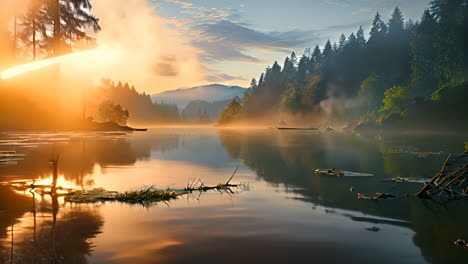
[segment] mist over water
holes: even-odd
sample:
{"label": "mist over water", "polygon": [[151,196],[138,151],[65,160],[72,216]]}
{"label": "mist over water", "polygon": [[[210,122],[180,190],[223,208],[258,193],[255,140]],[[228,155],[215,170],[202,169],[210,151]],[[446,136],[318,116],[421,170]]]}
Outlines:
{"label": "mist over water", "polygon": [[[66,55],[57,62],[31,69],[15,76],[5,75],[12,78],[5,80],[0,80],[0,88],[13,95],[7,96],[11,101],[15,97],[20,97],[46,112],[57,113],[71,119],[83,116],[85,102],[94,100],[93,97],[103,78],[108,78],[117,82],[128,82],[141,92],[153,93],[182,87],[204,82],[205,72],[198,59],[198,51],[191,46],[188,40],[166,25],[166,21],[157,15],[154,5],[145,0],[127,1],[118,1],[103,0],[93,2],[92,13],[98,17],[102,30],[96,34],[96,47],[90,47],[91,52],[74,51],[77,55]],[[2,25],[0,29],[1,40],[0,52],[10,51],[12,47],[7,39],[8,33],[3,27],[8,24],[11,28],[14,14],[20,14],[29,8],[30,1],[7,1],[5,8],[2,8]],[[1,72],[9,67],[32,62],[32,58],[19,57],[14,60],[2,60]],[[38,60],[45,59],[39,56]]]}
{"label": "mist over water", "polygon": [[[225,182],[236,167],[241,166],[232,183],[246,183],[249,188],[232,195],[209,192],[194,196],[188,196],[150,208],[113,203],[91,205],[66,203],[59,197],[56,202],[48,196],[36,195],[36,240],[33,244],[33,198],[30,193],[4,189],[0,194],[0,256],[7,264],[10,257],[12,222],[15,263],[46,263],[41,260],[51,256],[69,263],[84,258],[86,263],[191,263],[213,258],[229,263],[269,261],[273,263],[318,261],[322,263],[342,263],[347,261],[393,263],[445,263],[459,260],[466,252],[452,245],[453,241],[468,234],[461,221],[466,218],[464,204],[455,202],[446,207],[411,196],[419,189],[419,185],[385,182],[397,176],[420,178],[432,177],[449,152],[459,153],[464,149],[459,137],[442,138],[438,135],[391,135],[364,137],[303,131],[251,130],[192,128],[157,128],[145,133],[117,134],[107,133],[3,134],[0,139],[0,151],[13,150],[25,155],[16,165],[0,167],[0,181],[35,180],[40,183],[50,179],[51,171],[47,161],[54,154],[60,153],[59,184],[84,189],[102,188],[123,191],[153,184],[160,188],[183,188],[192,179],[201,179],[208,185]],[[338,177],[314,174],[315,168],[331,168],[375,174],[374,177]],[[357,199],[356,192],[367,194],[387,192],[397,195],[400,199],[375,201]],[[54,214],[57,220],[55,224],[50,220]]]}

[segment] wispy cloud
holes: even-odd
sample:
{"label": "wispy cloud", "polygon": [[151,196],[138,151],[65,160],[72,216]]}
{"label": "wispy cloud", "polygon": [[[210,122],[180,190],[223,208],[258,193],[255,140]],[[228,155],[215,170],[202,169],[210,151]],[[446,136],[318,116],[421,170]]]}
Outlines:
{"label": "wispy cloud", "polygon": [[246,78],[239,76],[232,75],[221,73],[219,74],[215,74],[208,76],[207,76],[206,80],[210,82],[216,83],[220,83],[232,81],[236,80],[245,81],[246,79]]}
{"label": "wispy cloud", "polygon": [[185,2],[177,0],[163,0],[166,2],[179,5],[183,10],[180,12],[191,16],[191,24],[210,23],[214,23],[220,20],[228,20],[237,23],[245,23],[244,19],[241,14],[243,11],[232,7],[220,9],[216,8],[206,8],[194,5],[193,3]]}
{"label": "wispy cloud", "polygon": [[370,24],[371,24],[371,20],[367,19],[359,21],[353,23],[341,24],[339,24],[327,27],[328,28],[323,29],[323,31],[343,31],[341,32],[354,31],[356,30],[360,27],[358,26],[362,26],[364,27]]}
{"label": "wispy cloud", "polygon": [[193,35],[195,38],[193,42],[195,46],[202,50],[204,55],[205,60],[225,61],[223,60],[239,61],[257,63],[262,61],[248,54],[245,51],[282,52],[287,52],[296,47],[306,46],[316,41],[321,40],[321,38],[316,31],[310,31],[296,30],[284,32],[262,32],[228,21],[223,20],[213,24],[202,24],[193,27]]}
{"label": "wispy cloud", "polygon": [[351,6],[348,2],[344,1],[334,0],[322,0],[322,2],[328,4],[337,5],[345,7],[351,7]]}

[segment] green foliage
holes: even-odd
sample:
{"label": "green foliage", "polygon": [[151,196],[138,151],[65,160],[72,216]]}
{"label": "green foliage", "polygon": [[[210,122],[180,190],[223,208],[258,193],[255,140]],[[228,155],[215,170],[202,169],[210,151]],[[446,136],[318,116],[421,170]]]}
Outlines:
{"label": "green foliage", "polygon": [[377,74],[373,73],[367,77],[361,84],[359,94],[358,92],[358,97],[363,100],[363,108],[364,112],[368,112],[377,111],[382,105],[382,101],[384,97],[384,93],[390,85]]}
{"label": "green foliage", "polygon": [[318,96],[319,87],[318,86],[321,80],[320,76],[316,75],[307,75],[304,81],[303,85],[298,85],[288,84],[288,88],[281,96],[280,110],[284,112],[296,113],[310,111],[319,101],[319,94]]}
{"label": "green foliage", "polygon": [[364,47],[366,44],[366,40],[364,36],[364,32],[362,26],[360,26],[356,34],[357,41],[359,46],[362,47]]}
{"label": "green foliage", "polygon": [[225,125],[239,120],[241,116],[241,110],[242,108],[240,103],[239,102],[237,97],[236,97],[231,100],[231,101],[229,105],[221,112],[221,115],[218,121],[219,126],[220,125]]}
{"label": "green foliage", "polygon": [[300,112],[303,109],[302,100],[303,97],[301,91],[296,87],[292,85],[289,85],[289,88],[283,93],[281,103],[281,110],[284,111],[288,111],[294,113]]}
{"label": "green foliage", "polygon": [[437,50],[435,46],[434,32],[438,30],[438,26],[432,14],[426,9],[420,23],[420,24],[413,32],[413,38],[411,41],[411,67],[412,71],[411,76],[411,83],[414,95],[422,97],[428,97],[433,92],[438,83],[441,83],[435,68],[435,62],[437,55]]}
{"label": "green foliage", "polygon": [[385,91],[384,96],[383,102],[384,104],[379,111],[381,113],[385,116],[391,114],[398,114],[403,115],[408,104],[409,92],[408,88],[400,86],[393,86]]}
{"label": "green foliage", "polygon": [[[466,96],[466,91],[460,91],[466,84],[466,82],[462,81],[452,81],[442,85],[432,94],[431,99],[431,100],[435,102],[444,100],[445,101],[454,101],[460,98],[460,95],[462,98]],[[453,93],[454,90],[459,92]]]}
{"label": "green foliage", "polygon": [[110,101],[104,101],[99,105],[98,114],[100,119],[107,122],[114,122],[120,125],[126,125],[126,123],[130,115],[129,114],[128,110],[124,110],[120,104],[115,104]]}

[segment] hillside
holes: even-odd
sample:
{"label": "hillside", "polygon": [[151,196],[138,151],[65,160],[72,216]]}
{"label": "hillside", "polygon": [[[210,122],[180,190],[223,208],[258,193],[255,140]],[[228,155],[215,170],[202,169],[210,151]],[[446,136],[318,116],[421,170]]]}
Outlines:
{"label": "hillside", "polygon": [[190,88],[180,89],[162,92],[162,93],[153,94],[151,97],[152,101],[156,103],[164,102],[167,103],[174,103],[178,105],[179,109],[184,109],[188,105],[190,101],[199,100],[209,101],[210,102],[228,100],[236,96],[242,98],[244,93],[247,89],[237,86],[227,86],[219,84],[211,84],[209,85],[199,86]]}
{"label": "hillside", "polygon": [[206,120],[212,122],[218,120],[220,112],[229,104],[230,100],[210,102],[202,100],[196,100],[192,101],[186,106],[182,112],[182,119],[189,121],[194,121],[198,122],[202,119],[201,117],[205,112],[208,116],[209,120]]}

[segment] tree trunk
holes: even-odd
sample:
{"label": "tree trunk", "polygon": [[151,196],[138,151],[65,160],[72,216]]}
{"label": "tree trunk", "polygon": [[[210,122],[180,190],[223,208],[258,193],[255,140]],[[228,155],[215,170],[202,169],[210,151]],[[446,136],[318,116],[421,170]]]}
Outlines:
{"label": "tree trunk", "polygon": [[16,56],[17,50],[17,20],[16,11],[15,9],[14,20],[14,30],[13,47],[13,56]]}
{"label": "tree trunk", "polygon": [[35,18],[35,14],[33,14],[33,22],[32,20],[33,26],[33,59],[35,62],[36,58],[36,29]]}
{"label": "tree trunk", "polygon": [[60,42],[61,38],[60,33],[61,35],[60,28],[60,5],[59,0],[54,0],[54,45],[54,55],[58,55],[60,51]]}

